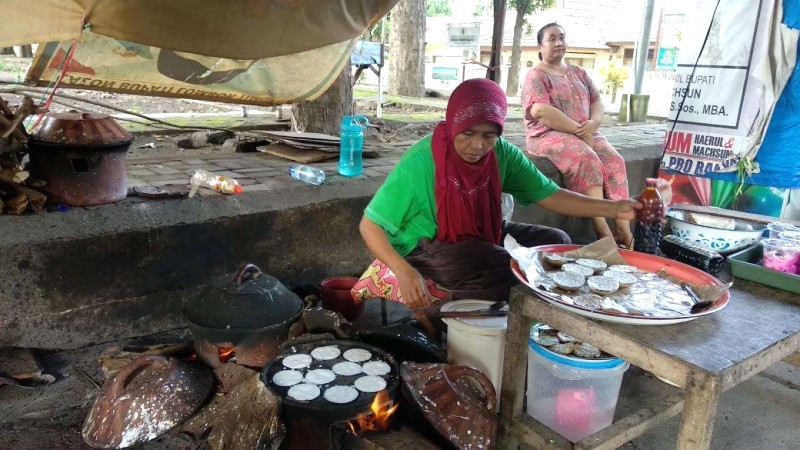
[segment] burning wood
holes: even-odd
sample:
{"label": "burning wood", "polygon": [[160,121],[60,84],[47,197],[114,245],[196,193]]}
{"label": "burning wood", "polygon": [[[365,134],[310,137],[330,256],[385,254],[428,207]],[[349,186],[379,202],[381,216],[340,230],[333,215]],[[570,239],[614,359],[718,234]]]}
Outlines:
{"label": "burning wood", "polygon": [[370,413],[363,415],[352,420],[347,423],[353,434],[360,436],[367,432],[374,431],[384,431],[390,429],[390,419],[400,404],[394,404],[387,392],[383,390],[376,395],[370,407]]}
{"label": "burning wood", "polygon": [[218,349],[219,357],[220,361],[224,363],[228,361],[234,357],[236,348],[234,347],[228,347],[220,346]]}

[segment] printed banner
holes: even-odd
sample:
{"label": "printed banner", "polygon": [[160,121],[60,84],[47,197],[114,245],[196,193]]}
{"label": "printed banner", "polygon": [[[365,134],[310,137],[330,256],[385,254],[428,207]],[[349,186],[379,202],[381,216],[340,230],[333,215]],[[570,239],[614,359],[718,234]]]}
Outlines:
{"label": "printed banner", "polygon": [[[190,98],[210,101],[267,106],[315,99],[329,87],[349,62],[355,39],[295,54],[254,60],[238,60],[203,56],[127,42],[88,32],[83,34],[67,67],[61,86],[70,88],[89,89],[132,94],[178,98]],[[48,86],[60,75],[72,41],[40,45],[25,81],[40,86]]]}
{"label": "printed banner", "polygon": [[763,77],[755,76],[769,58],[769,43],[775,2],[770,0],[720,0],[717,7],[717,0],[698,0],[694,8],[688,8],[678,58],[667,132],[661,168],[666,171],[698,176],[711,172],[731,172],[736,170],[738,161],[745,155],[753,157],[763,135],[763,130],[776,100],[771,83],[765,85]]}

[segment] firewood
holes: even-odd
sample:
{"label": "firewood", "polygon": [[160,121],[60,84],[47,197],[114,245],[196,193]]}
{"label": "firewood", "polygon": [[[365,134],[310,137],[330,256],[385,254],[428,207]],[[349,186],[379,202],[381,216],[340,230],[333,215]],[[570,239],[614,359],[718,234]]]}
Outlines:
{"label": "firewood", "polygon": [[32,188],[39,188],[47,186],[47,182],[44,180],[39,179],[35,178],[29,178],[25,181],[25,185]]}
{"label": "firewood", "polygon": [[21,194],[26,196],[28,200],[29,208],[34,212],[39,212],[42,210],[47,199],[47,196],[36,190],[27,187],[19,186],[18,189]]}
{"label": "firewood", "polygon": [[18,215],[24,213],[28,206],[28,197],[23,194],[21,194],[15,197],[14,197],[7,201],[5,208],[5,212],[9,214],[16,214]]}
{"label": "firewood", "polygon": [[117,374],[121,369],[129,364],[138,357],[144,355],[152,355],[169,356],[178,355],[186,352],[192,348],[192,344],[188,343],[178,343],[174,344],[160,344],[149,346],[127,346],[122,348],[114,346],[106,348],[100,355],[99,360],[103,372],[106,378],[110,378]]}
{"label": "firewood", "polygon": [[5,210],[5,202],[0,197],[0,214],[3,214]]}
{"label": "firewood", "polygon": [[0,181],[4,181],[11,184],[19,184],[25,181],[29,178],[30,174],[28,171],[21,170],[12,168],[0,168]]}
{"label": "firewood", "polygon": [[228,361],[213,371],[219,379],[241,380],[238,384],[229,387],[227,392],[219,392],[199,411],[193,416],[185,421],[180,428],[180,433],[186,433],[199,440],[205,437],[210,447],[215,450],[224,450],[277,449],[285,435],[285,429],[280,416],[280,399],[261,383],[260,373]]}

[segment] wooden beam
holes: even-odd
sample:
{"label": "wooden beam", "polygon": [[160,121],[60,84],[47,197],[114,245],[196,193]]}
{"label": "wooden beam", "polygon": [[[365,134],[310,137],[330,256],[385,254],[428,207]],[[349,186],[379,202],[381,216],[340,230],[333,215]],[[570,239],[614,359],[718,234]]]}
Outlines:
{"label": "wooden beam", "polygon": [[684,398],[683,393],[676,393],[646,405],[641,409],[618,421],[575,444],[575,449],[588,450],[609,450],[617,448],[677,415],[683,410]]}
{"label": "wooden beam", "polygon": [[686,391],[686,396],[676,450],[704,450],[709,449],[722,386],[719,379],[704,373],[694,372],[689,375]]}

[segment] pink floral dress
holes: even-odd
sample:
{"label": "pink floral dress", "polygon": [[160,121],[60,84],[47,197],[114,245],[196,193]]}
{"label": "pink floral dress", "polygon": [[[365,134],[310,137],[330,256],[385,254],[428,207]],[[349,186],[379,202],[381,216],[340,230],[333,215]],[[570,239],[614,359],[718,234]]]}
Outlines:
{"label": "pink floral dress", "polygon": [[[624,160],[601,133],[594,132],[595,147],[591,147],[578,136],[554,130],[534,120],[525,119],[526,131],[526,150],[533,155],[548,158],[563,174],[566,188],[575,192],[584,193],[591,187],[602,186],[606,198],[616,200],[628,198],[627,175]],[[569,65],[565,75],[552,74],[539,67],[532,68],[526,75],[521,97],[524,112],[535,103],[547,104],[557,108],[573,120],[579,123],[590,119],[590,104],[599,99],[599,93],[584,70],[579,67]]]}

